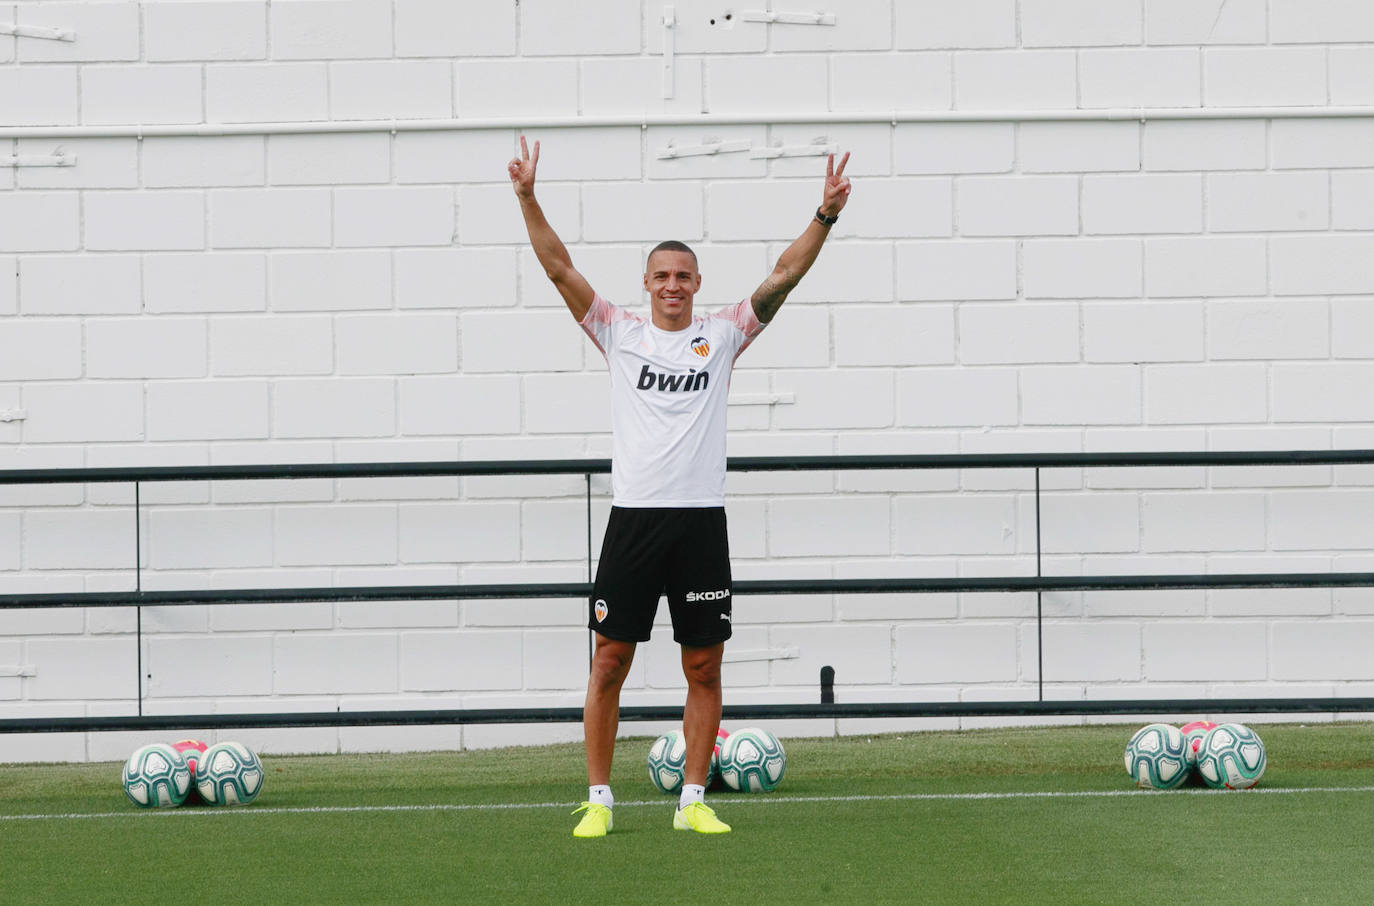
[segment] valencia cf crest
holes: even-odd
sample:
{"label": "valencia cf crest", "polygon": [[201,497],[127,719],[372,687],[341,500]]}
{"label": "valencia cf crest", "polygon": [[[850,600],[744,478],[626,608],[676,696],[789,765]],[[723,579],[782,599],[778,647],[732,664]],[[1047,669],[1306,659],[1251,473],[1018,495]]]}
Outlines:
{"label": "valencia cf crest", "polygon": [[608,613],[608,606],[604,599],[598,599],[594,604],[594,611],[595,617],[598,623],[603,622]]}
{"label": "valencia cf crest", "polygon": [[705,358],[709,356],[710,352],[710,348],[709,343],[705,337],[698,336],[692,339],[690,344],[692,351],[700,357]]}

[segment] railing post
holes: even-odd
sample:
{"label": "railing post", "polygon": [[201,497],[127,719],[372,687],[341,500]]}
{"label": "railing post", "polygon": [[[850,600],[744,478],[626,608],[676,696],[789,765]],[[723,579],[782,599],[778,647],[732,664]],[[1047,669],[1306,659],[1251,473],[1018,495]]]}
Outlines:
{"label": "railing post", "polygon": [[[135,563],[136,591],[141,592],[141,482],[134,481],[135,531]],[[136,661],[137,676],[136,680],[137,710],[139,715],[143,715],[143,678],[142,655],[142,607],[140,603],[136,608],[136,644],[137,648]]]}
{"label": "railing post", "polygon": [[[1043,616],[1043,592],[1037,589],[1036,596],[1037,675],[1037,692],[1039,701],[1044,701]],[[1041,508],[1041,485],[1040,476],[1041,470],[1039,466],[1034,468],[1035,477],[1035,532],[1036,554],[1036,578],[1042,578]]]}
{"label": "railing post", "polygon": [[[586,528],[587,572],[586,576],[588,584],[593,581],[592,564],[593,549],[592,544],[591,489],[591,472],[584,473],[585,485]],[[589,674],[591,669],[594,653],[594,634],[588,627],[587,635]]]}

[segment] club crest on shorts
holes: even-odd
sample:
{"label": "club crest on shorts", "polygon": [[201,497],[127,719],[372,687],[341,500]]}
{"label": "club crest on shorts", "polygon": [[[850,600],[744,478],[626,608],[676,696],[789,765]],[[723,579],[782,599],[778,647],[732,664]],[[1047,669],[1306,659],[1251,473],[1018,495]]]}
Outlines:
{"label": "club crest on shorts", "polygon": [[598,623],[603,622],[607,615],[609,609],[605,599],[598,599],[594,604],[594,611],[595,617]]}
{"label": "club crest on shorts", "polygon": [[690,341],[691,350],[700,357],[705,358],[709,356],[710,352],[709,342],[705,337],[697,336]]}

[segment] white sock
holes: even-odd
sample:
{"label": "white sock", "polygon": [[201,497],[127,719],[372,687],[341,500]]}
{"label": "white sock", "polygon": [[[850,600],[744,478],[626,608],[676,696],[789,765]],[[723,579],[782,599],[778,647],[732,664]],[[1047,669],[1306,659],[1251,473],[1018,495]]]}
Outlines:
{"label": "white sock", "polygon": [[683,808],[694,802],[704,802],[705,785],[684,784],[680,796],[679,809]]}
{"label": "white sock", "polygon": [[613,807],[614,801],[610,786],[608,785],[593,785],[589,787],[588,801],[595,804],[600,804],[609,807]]}

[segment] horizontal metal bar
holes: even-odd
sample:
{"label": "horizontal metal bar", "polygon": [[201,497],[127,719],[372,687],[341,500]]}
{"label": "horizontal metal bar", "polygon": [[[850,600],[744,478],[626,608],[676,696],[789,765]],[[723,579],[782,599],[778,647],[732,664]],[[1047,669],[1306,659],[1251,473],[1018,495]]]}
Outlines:
{"label": "horizontal metal bar", "polygon": [[187,481],[393,477],[472,476],[539,474],[610,473],[610,459],[580,459],[576,460],[503,460],[497,461],[343,463],[132,467],[0,470],[0,484],[44,484]]}
{"label": "horizontal metal bar", "polygon": [[[1147,699],[1087,701],[928,702],[765,704],[724,705],[723,719],[814,719],[1163,714],[1189,715],[1233,713],[1335,713],[1374,712],[1374,697],[1299,697],[1295,698]],[[145,715],[0,719],[0,733],[79,732],[146,730],[411,725],[546,723],[581,722],[582,707],[543,708],[350,711],[181,715]],[[621,721],[680,721],[682,706],[628,706],[620,708]]]}
{"label": "horizontal metal bar", "polygon": [[[1156,575],[893,578],[739,580],[732,585],[734,595],[806,594],[1044,592],[1248,588],[1374,587],[1374,572],[1345,572],[1337,573],[1261,573]],[[0,595],[0,610],[87,607],[172,606],[266,603],[376,602],[399,601],[554,598],[587,599],[593,587],[590,582],[551,583],[226,589],[158,590]]]}
{"label": "horizontal metal bar", "polygon": [[[1102,453],[910,454],[730,457],[726,469],[737,472],[896,469],[1073,468],[1171,466],[1332,465],[1374,463],[1374,449],[1328,450]],[[402,462],[130,467],[0,470],[0,484],[45,484],[278,479],[512,475],[529,474],[602,474],[611,472],[610,459],[569,459],[561,460],[501,460],[454,462]]]}
{"label": "horizontal metal bar", "polygon": [[1241,107],[1153,107],[950,110],[785,111],[775,108],[723,113],[673,113],[506,116],[457,118],[156,124],[69,125],[35,125],[0,127],[0,140],[23,138],[136,138],[182,136],[197,137],[240,135],[327,134],[508,130],[521,131],[586,128],[640,128],[674,126],[705,128],[740,125],[843,125],[916,123],[1181,121],[1305,119],[1314,121],[1374,117],[1374,106],[1278,106]]}

